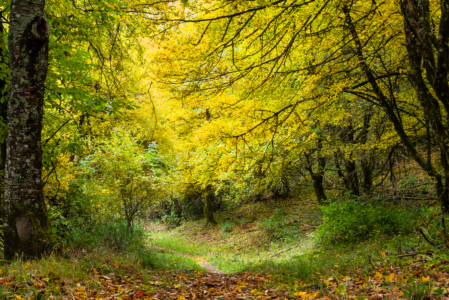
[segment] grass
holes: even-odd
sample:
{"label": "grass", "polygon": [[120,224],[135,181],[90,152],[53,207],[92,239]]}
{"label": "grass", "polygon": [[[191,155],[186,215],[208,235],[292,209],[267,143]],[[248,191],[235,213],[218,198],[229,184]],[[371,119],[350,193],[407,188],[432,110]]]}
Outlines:
{"label": "grass", "polygon": [[[87,290],[94,291],[99,289],[101,285],[98,279],[98,274],[114,274],[114,276],[129,276],[134,277],[139,276],[143,281],[144,286],[153,277],[161,278],[160,271],[181,270],[192,270],[205,271],[194,259],[177,254],[153,248],[146,245],[147,236],[143,235],[136,239],[131,239],[126,249],[118,248],[114,245],[75,245],[49,254],[39,260],[32,260],[26,261],[19,259],[9,262],[3,262],[0,266],[0,298],[16,297],[16,299],[23,299],[19,297],[29,297],[26,299],[49,299],[41,298],[42,294],[54,296],[58,299],[63,296],[60,289],[62,281],[66,292],[71,290],[75,293],[80,283]],[[167,278],[162,281],[167,285],[171,279]]]}
{"label": "grass", "polygon": [[87,253],[77,249],[70,257],[53,254],[47,256],[39,260],[26,261],[18,260],[3,265],[0,269],[0,276],[15,278],[20,277],[43,277],[56,276],[69,279],[86,279],[91,277],[91,271],[93,267],[97,268],[102,274],[127,272],[131,268],[137,273],[155,270],[171,270],[176,269],[204,271],[194,259],[175,254],[170,252],[153,249],[145,256],[135,253],[118,253],[105,248],[97,248]]}
{"label": "grass", "polygon": [[163,251],[156,250],[152,255],[152,259],[153,269],[168,270],[192,270],[205,271],[205,269],[199,266],[198,262],[192,258],[179,255],[174,253]]}
{"label": "grass", "polygon": [[[315,283],[324,276],[331,277],[344,277],[355,269],[359,272],[366,273],[376,262],[395,261],[395,254],[399,254],[398,249],[410,247],[419,248],[424,248],[420,238],[413,234],[392,236],[379,235],[358,243],[341,243],[337,245],[319,245],[315,234],[321,219],[320,210],[310,202],[304,201],[299,202],[292,199],[280,202],[248,204],[228,214],[221,212],[215,216],[220,225],[213,227],[204,227],[202,220],[186,222],[180,227],[170,230],[165,229],[159,226],[150,232],[150,239],[152,244],[176,251],[202,257],[217,268],[226,273],[233,273],[247,271],[269,273],[291,283],[299,281]],[[282,230],[276,227],[277,221],[268,225],[259,221],[273,218],[278,207],[283,207],[282,218]],[[267,234],[267,230],[279,230],[278,238],[274,238],[272,234]],[[294,247],[286,252],[278,253],[290,247]],[[265,225],[269,229],[264,231]]]}
{"label": "grass", "polygon": [[[273,201],[266,203],[245,204],[230,213],[222,212],[218,213],[215,217],[220,224],[219,226],[205,228],[201,221],[190,221],[173,230],[167,230],[160,226],[153,224],[154,228],[150,228],[150,243],[162,247],[187,254],[204,257],[210,263],[225,273],[234,273],[263,267],[262,270],[268,269],[267,262],[280,263],[313,251],[316,246],[316,240],[313,235],[308,235],[320,219],[320,212],[311,202],[303,201],[299,202],[292,199],[285,201]],[[267,224],[262,224],[259,220],[268,219],[272,216],[274,211],[280,207],[289,212],[288,224],[286,224],[285,232],[279,231],[279,235],[284,237],[280,239],[273,239],[266,233],[272,230],[264,230]],[[284,249],[295,245],[301,241],[299,246],[271,259],[271,255]],[[300,219],[303,224],[298,223]]]}

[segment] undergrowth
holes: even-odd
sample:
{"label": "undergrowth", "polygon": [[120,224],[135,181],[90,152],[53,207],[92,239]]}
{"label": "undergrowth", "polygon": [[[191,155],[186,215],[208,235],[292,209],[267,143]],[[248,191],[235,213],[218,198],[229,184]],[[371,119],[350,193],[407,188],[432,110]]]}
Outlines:
{"label": "undergrowth", "polygon": [[357,199],[346,200],[333,202],[326,206],[319,206],[323,214],[323,220],[318,231],[318,234],[322,243],[338,244],[339,243],[354,243],[384,235],[409,234],[429,212],[429,208],[419,207],[402,207],[375,201],[357,201]]}
{"label": "undergrowth", "polygon": [[[271,215],[263,215],[259,220],[252,217],[258,214],[259,204],[255,204],[253,212],[250,208],[233,211],[234,218],[220,213],[217,218],[220,224],[217,228],[203,228],[201,221],[188,222],[174,230],[159,231],[151,235],[151,242],[159,246],[194,255],[202,256],[219,269],[227,273],[247,271],[255,272],[262,271],[292,282],[299,280],[313,283],[318,281],[320,277],[343,277],[356,268],[361,272],[367,272],[379,262],[403,263],[404,259],[395,256],[412,251],[427,251],[430,247],[416,231],[416,227],[431,217],[433,209],[410,204],[394,205],[377,202],[358,202],[348,198],[338,200],[324,207],[313,206],[306,203],[277,203],[279,208],[271,210]],[[438,233],[436,229],[428,230],[429,238],[437,237]],[[250,219],[254,222],[238,222],[239,219]],[[436,225],[440,221],[432,220]]]}

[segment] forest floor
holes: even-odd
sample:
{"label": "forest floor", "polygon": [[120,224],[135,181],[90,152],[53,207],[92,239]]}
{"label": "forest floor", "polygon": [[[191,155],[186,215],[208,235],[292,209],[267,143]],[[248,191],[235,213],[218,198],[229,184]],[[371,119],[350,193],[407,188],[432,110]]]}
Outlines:
{"label": "forest floor", "polygon": [[[316,243],[316,231],[321,221],[321,212],[312,201],[288,200],[248,204],[237,208],[231,212],[220,212],[215,215],[219,225],[206,227],[203,220],[185,222],[182,226],[169,230],[160,223],[147,223],[150,239],[150,244],[161,249],[187,255],[199,262],[206,262],[231,277],[247,274],[260,274],[255,276],[265,282],[264,286],[281,292],[285,298],[309,299],[421,299],[438,299],[449,300],[449,270],[447,256],[433,253],[426,245],[397,252],[398,243],[405,248],[409,245],[415,245],[419,239],[416,235],[390,238],[380,237],[355,244],[325,247]],[[240,295],[236,294],[227,299],[250,299],[263,298],[272,299],[258,289],[251,289],[255,294]],[[285,221],[281,224],[268,224],[262,220],[270,219],[275,223],[279,221],[273,218],[277,210]],[[226,275],[216,274],[225,284]],[[275,226],[280,225],[283,229],[276,232]]]}
{"label": "forest floor", "polygon": [[[389,238],[381,237],[355,244],[330,247],[316,244],[316,232],[321,216],[319,209],[312,202],[289,200],[247,204],[232,211],[215,214],[219,225],[206,227],[203,220],[185,222],[182,226],[171,229],[158,222],[146,222],[148,237],[146,247],[150,254],[150,260],[147,264],[131,253],[110,252],[106,249],[89,250],[79,249],[68,249],[40,260],[26,262],[18,260],[11,264],[3,265],[0,270],[0,299],[177,299],[354,299],[378,300],[383,299],[430,299],[449,300],[449,276],[448,257],[424,246],[397,253],[398,239],[405,250],[409,244],[416,245],[418,237],[412,236]],[[283,218],[275,218],[276,214]]]}

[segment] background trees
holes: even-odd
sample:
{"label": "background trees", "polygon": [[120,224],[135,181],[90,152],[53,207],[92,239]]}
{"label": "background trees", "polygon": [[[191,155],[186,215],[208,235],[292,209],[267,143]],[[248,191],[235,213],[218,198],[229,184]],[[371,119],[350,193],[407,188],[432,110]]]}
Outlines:
{"label": "background trees", "polygon": [[[446,189],[442,180],[445,175],[445,136],[447,128],[443,95],[447,82],[446,59],[446,3],[403,1],[399,3],[381,3],[357,1],[313,1],[309,2],[283,1],[270,1],[254,3],[189,3],[179,16],[170,20],[191,35],[173,33],[179,43],[168,53],[163,49],[157,61],[170,67],[157,70],[161,82],[176,86],[184,106],[210,106],[231,94],[233,100],[214,117],[224,145],[234,142],[232,153],[236,164],[245,164],[262,183],[261,178],[276,174],[271,168],[277,160],[285,163],[285,157],[273,154],[287,146],[295,156],[286,165],[294,163],[305,170],[316,188],[318,201],[325,199],[323,183],[328,175],[327,186],[349,191],[352,195],[369,194],[385,183],[387,170],[393,186],[396,163],[412,159],[435,184],[435,190],[443,210],[447,211]],[[239,146],[245,149],[260,149],[262,159],[245,160],[244,150],[237,155]],[[194,44],[197,50],[181,57],[177,51],[184,51]],[[232,131],[218,123],[232,123]],[[264,139],[268,148],[260,148]]]}

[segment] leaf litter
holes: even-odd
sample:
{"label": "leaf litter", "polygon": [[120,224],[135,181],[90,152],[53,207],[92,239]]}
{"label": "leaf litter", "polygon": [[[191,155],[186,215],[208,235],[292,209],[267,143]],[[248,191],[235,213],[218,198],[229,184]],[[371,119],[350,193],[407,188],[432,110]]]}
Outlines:
{"label": "leaf litter", "polygon": [[104,299],[173,299],[177,300],[190,299],[320,299],[328,300],[335,299],[365,299],[370,300],[387,299],[428,299],[449,300],[449,270],[447,261],[431,259],[428,255],[421,255],[400,265],[385,261],[375,263],[369,270],[353,269],[349,276],[321,278],[319,284],[310,285],[299,281],[287,284],[278,278],[262,273],[244,273],[228,274],[183,270],[138,272],[132,267],[121,266],[118,273],[101,274],[100,269],[92,268],[90,280],[82,280],[63,278],[56,276],[36,276],[28,278],[20,277],[12,278],[0,277],[0,296],[4,299]]}

